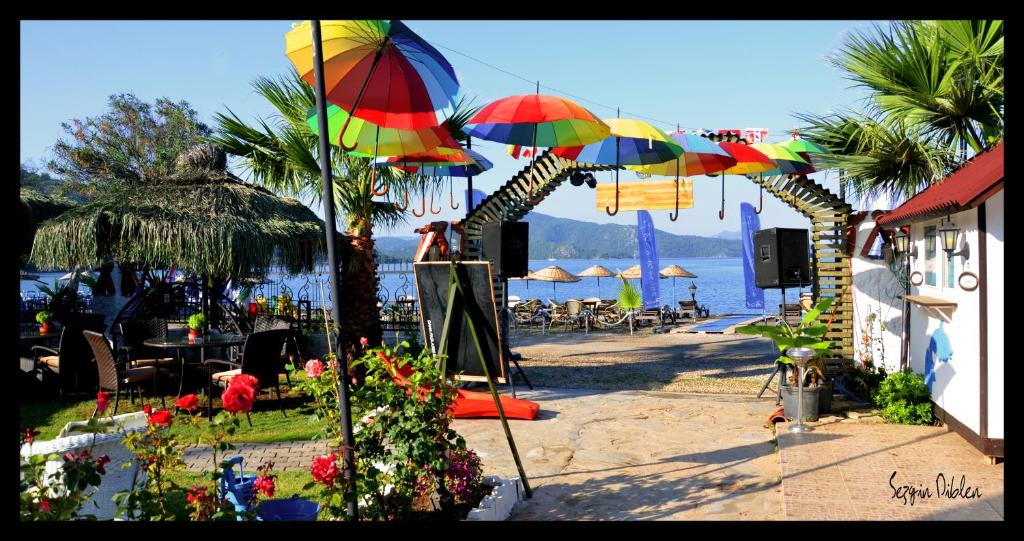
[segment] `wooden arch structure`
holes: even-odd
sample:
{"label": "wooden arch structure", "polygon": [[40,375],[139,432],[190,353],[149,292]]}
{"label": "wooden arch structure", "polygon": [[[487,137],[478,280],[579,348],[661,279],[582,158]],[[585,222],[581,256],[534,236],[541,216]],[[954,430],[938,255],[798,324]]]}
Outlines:
{"label": "wooden arch structure", "polygon": [[[841,198],[803,175],[778,175],[752,181],[812,221],[811,240],[813,247],[813,273],[812,296],[816,302],[824,298],[837,298],[830,312],[820,315],[820,320],[829,326],[825,337],[835,343],[835,350],[843,359],[853,359],[853,332],[852,277],[850,255],[847,249],[844,231],[852,207]],[[485,198],[468,216],[464,223],[466,259],[479,259],[482,228],[487,223],[503,221],[518,221],[539,204],[574,172],[615,170],[615,166],[580,163],[559,157],[547,151],[535,159],[533,180],[535,192],[532,200],[529,193],[531,166],[526,166],[499,189]],[[496,301],[500,310],[504,305],[505,293],[503,283],[495,277],[494,288]]]}

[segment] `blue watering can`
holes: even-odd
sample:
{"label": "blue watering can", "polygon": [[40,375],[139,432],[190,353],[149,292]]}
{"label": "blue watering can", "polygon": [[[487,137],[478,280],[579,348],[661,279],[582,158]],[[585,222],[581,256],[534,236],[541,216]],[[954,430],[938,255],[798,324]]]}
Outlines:
{"label": "blue watering can", "polygon": [[[253,474],[245,475],[242,469],[243,457],[237,456],[225,461],[230,463],[222,468],[223,476],[221,480],[221,495],[233,504],[237,513],[242,513],[250,510],[254,492],[254,485],[257,475]],[[233,465],[238,465],[239,473],[235,477]]]}

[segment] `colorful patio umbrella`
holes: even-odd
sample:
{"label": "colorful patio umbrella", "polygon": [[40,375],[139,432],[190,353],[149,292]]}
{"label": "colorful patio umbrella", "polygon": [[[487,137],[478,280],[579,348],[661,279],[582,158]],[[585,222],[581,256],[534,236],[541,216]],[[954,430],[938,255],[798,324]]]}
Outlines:
{"label": "colorful patio umbrella", "polygon": [[594,265],[577,274],[578,277],[594,277],[597,279],[598,289],[598,297],[600,297],[600,277],[613,277],[616,275],[608,269],[600,265]]}
{"label": "colorful patio umbrella", "polygon": [[470,149],[465,149],[465,153],[473,160],[467,163],[440,163],[416,165],[402,164],[397,157],[388,158],[389,163],[398,170],[433,177],[465,177],[478,175],[492,168],[493,164],[484,156]]}
{"label": "colorful patio umbrella", "polygon": [[[466,125],[474,125],[468,132],[469,136],[508,144],[546,147],[582,146],[602,140],[610,135],[610,128],[592,113],[570,100],[556,96],[540,95],[538,81],[536,94],[511,96],[494,101],[481,109]],[[529,197],[533,200],[536,151],[531,154]]]}
{"label": "colorful patio umbrella", "polygon": [[[438,178],[449,177],[450,195],[450,205],[453,210],[457,210],[459,206],[454,199],[454,190],[452,176],[465,176],[476,174],[475,170],[483,170],[475,158],[483,160],[488,164],[487,169],[491,166],[490,162],[477,153],[461,147],[457,150],[438,147],[433,151],[425,153],[403,156],[397,156],[377,159],[371,165],[378,167],[390,167],[400,175],[414,174],[423,177],[433,177]],[[419,213],[412,211],[414,216],[421,217],[426,211],[425,192],[423,198],[422,209]],[[453,171],[455,168],[461,168],[462,175],[441,174],[442,172]],[[441,209],[434,211],[432,194],[431,214],[439,214]],[[407,206],[400,206],[396,204],[396,208],[403,211]],[[408,192],[405,196],[405,205],[408,205]]]}
{"label": "colorful patio umbrella", "polygon": [[778,144],[760,143],[753,143],[748,146],[759,151],[770,158],[778,166],[774,168],[760,172],[760,174],[798,174],[799,171],[807,169],[809,165],[808,161],[798,155],[794,152]]}
{"label": "colorful patio umbrella", "polygon": [[535,280],[552,282],[553,292],[553,297],[555,297],[555,284],[559,282],[579,282],[579,278],[558,266],[550,266],[533,273],[531,279]]}
{"label": "colorful patio umbrella", "polygon": [[[825,154],[831,154],[831,152],[821,146],[799,138],[794,138],[781,143],[780,145],[795,153],[808,162],[816,166],[817,165],[811,155],[816,154],[820,155]],[[805,174],[813,172],[813,167],[799,172],[798,174]],[[797,137],[794,133],[794,137]]]}
{"label": "colorful patio umbrella", "polygon": [[736,164],[722,171],[722,207],[719,212],[720,221],[724,219],[725,207],[725,175],[730,174],[749,175],[756,174],[776,168],[777,164],[766,155],[749,145],[729,142],[718,142],[719,146],[737,160]]}
{"label": "colorful patio umbrella", "polygon": [[[453,104],[459,86],[453,67],[436,49],[398,20],[338,20],[321,22],[326,98],[354,116],[386,128],[415,129],[438,125],[436,110]],[[304,80],[314,85],[311,23],[305,21],[286,34],[286,54]]]}
{"label": "colorful patio umbrella", "polygon": [[[327,110],[329,140],[347,150],[352,155],[364,157],[391,156],[401,156],[431,151],[441,147],[456,149],[461,148],[451,135],[448,129],[437,125],[413,130],[390,128],[384,127],[358,117],[351,117],[343,108],[329,103]],[[307,112],[307,124],[314,134],[319,134],[318,121],[315,107]],[[341,139],[342,129],[349,118],[352,118]]]}
{"label": "colorful patio umbrella", "polygon": [[659,163],[674,159],[681,154],[682,148],[668,134],[646,122],[630,119],[603,119],[609,125],[611,136],[603,140],[583,146],[554,148],[552,152],[561,157],[584,163],[615,165],[616,205],[615,211],[606,205],[606,212],[610,215],[617,215],[619,204],[619,170],[621,165],[638,165]]}
{"label": "colorful patio umbrella", "polygon": [[674,213],[669,216],[671,221],[676,221],[679,216],[678,200],[679,194],[679,182],[680,176],[690,176],[704,174],[716,173],[734,165],[738,162],[730,154],[710,140],[695,134],[689,134],[678,130],[668,134],[683,148],[683,153],[672,160],[655,164],[635,166],[629,165],[625,168],[647,175],[676,177],[676,201],[677,205]]}

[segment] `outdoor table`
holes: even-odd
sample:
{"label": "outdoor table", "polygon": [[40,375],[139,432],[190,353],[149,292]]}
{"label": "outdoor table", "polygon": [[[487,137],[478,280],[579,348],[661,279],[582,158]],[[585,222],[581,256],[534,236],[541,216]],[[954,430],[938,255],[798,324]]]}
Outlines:
{"label": "outdoor table", "polygon": [[42,341],[61,337],[62,331],[52,331],[42,334],[37,331],[33,332],[20,332],[20,341]]}
{"label": "outdoor table", "polygon": [[[200,364],[207,368],[207,375],[209,375],[209,367],[206,362],[205,353],[207,347],[222,347],[239,346],[245,343],[246,336],[238,334],[220,334],[218,335],[208,335],[203,337],[202,341],[190,342],[188,335],[169,336],[161,338],[151,338],[143,341],[143,345],[150,347],[168,349],[193,349],[198,348],[200,352]],[[185,364],[185,357],[181,355],[182,363],[182,373],[178,396],[182,393],[183,388]]]}

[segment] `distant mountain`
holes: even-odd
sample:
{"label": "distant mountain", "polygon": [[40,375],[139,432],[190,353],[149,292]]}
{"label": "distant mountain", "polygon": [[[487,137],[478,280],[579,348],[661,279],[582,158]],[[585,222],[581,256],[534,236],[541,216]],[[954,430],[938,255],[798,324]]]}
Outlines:
{"label": "distant mountain", "polygon": [[[639,256],[636,225],[600,224],[556,217],[533,212],[524,219],[530,223],[529,259],[594,259],[635,258]],[[735,233],[736,238],[715,238],[687,235],[677,235],[656,229],[656,240],[660,257],[741,257],[741,245],[738,239],[739,233]],[[413,236],[399,237],[377,237],[374,242],[381,262],[408,261],[412,258],[420,238]]]}
{"label": "distant mountain", "polygon": [[713,238],[726,239],[733,239],[737,240],[741,238],[741,231],[723,231],[713,236]]}

